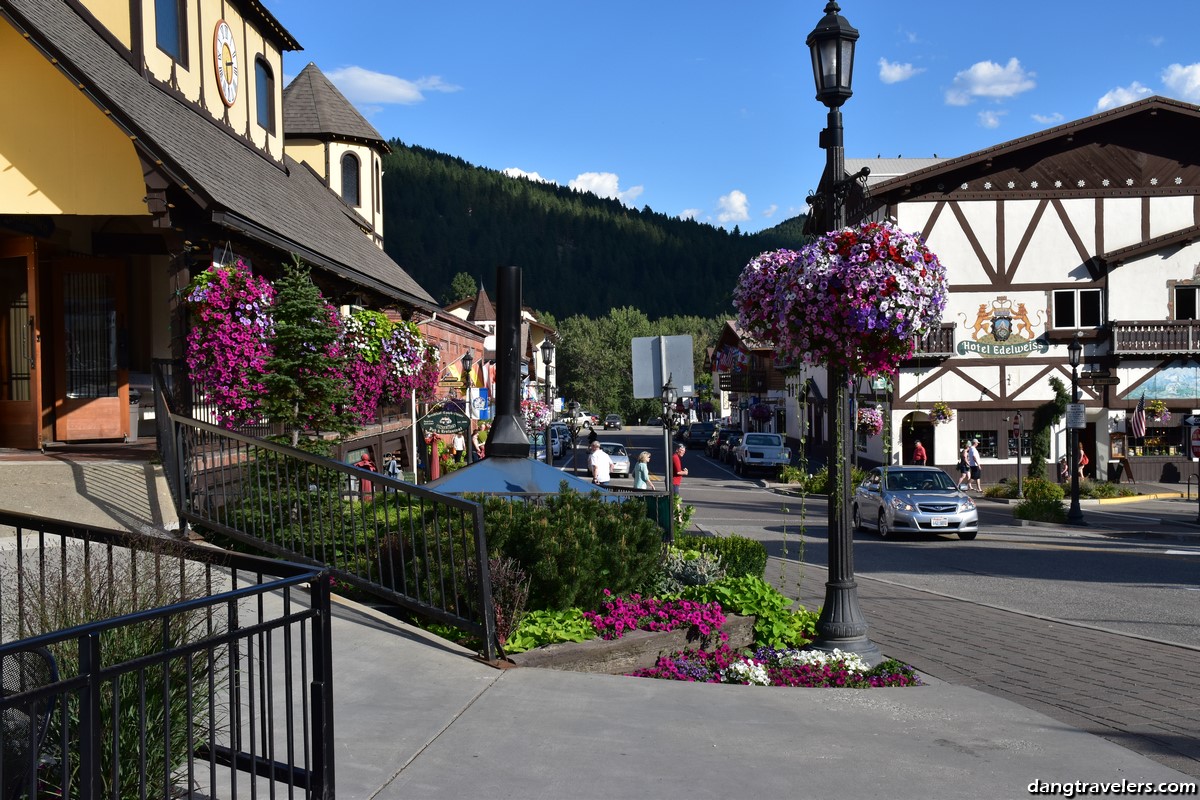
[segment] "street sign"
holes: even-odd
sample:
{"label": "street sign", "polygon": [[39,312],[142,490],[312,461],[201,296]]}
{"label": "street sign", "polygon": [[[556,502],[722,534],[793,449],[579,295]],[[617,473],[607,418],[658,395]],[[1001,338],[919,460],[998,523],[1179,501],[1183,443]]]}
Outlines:
{"label": "street sign", "polygon": [[1119,377],[1110,375],[1098,375],[1086,376],[1086,382],[1092,386],[1106,386],[1117,385],[1121,382]]}
{"label": "street sign", "polygon": [[1067,427],[1073,429],[1086,429],[1086,417],[1085,406],[1080,403],[1072,403],[1067,405]]}
{"label": "street sign", "polygon": [[1196,427],[1200,427],[1200,415],[1190,415],[1182,419],[1182,425]]}

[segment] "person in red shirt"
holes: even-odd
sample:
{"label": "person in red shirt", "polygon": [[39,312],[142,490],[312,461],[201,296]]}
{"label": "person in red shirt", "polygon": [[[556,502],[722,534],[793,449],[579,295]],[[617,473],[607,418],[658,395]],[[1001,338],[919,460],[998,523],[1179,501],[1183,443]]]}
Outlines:
{"label": "person in red shirt", "polygon": [[677,444],[671,462],[672,484],[677,493],[683,476],[688,474],[688,470],[682,466],[682,456],[686,451],[686,447],[682,444]]}
{"label": "person in red shirt", "polygon": [[927,464],[927,453],[920,440],[916,440],[914,446],[912,456],[912,460],[913,464],[923,466]]}

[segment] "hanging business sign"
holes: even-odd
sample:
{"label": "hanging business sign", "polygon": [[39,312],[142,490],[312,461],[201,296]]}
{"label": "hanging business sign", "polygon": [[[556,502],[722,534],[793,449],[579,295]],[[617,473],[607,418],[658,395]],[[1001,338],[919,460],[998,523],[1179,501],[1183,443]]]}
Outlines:
{"label": "hanging business sign", "polygon": [[1031,316],[1023,302],[1018,302],[1005,296],[1000,296],[989,302],[981,303],[974,315],[973,323],[967,314],[958,313],[960,324],[970,338],[959,340],[956,350],[959,355],[974,353],[987,357],[1004,357],[1025,355],[1031,353],[1046,354],[1049,350],[1049,344],[1036,330],[1044,327],[1043,311],[1039,310]]}
{"label": "hanging business sign", "polygon": [[420,423],[420,427],[425,434],[433,434],[444,435],[467,432],[470,426],[470,419],[464,414],[454,411],[438,411],[427,415]]}

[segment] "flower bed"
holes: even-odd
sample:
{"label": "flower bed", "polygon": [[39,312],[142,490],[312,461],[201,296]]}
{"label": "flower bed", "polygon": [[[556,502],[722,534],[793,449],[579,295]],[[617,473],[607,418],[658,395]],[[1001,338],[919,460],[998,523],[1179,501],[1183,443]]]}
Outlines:
{"label": "flower bed", "polygon": [[912,667],[890,658],[871,669],[858,655],[835,650],[831,653],[813,650],[777,650],[761,648],[748,656],[723,645],[711,651],[685,650],[660,658],[653,668],[632,671],[631,676],[696,682],[815,688],[867,688],[917,686],[923,683]]}

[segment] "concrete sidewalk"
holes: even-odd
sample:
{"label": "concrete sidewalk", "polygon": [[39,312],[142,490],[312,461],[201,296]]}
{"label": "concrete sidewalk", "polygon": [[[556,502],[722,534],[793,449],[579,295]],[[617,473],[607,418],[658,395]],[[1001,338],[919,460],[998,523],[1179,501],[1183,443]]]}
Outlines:
{"label": "concrete sidewalk", "polygon": [[[337,794],[344,798],[460,798],[478,795],[500,798],[685,799],[783,795],[912,798],[1024,798],[1030,782],[1193,782],[1191,778],[1105,740],[984,692],[931,679],[926,687],[866,690],[797,689],[704,685],[527,668],[499,670],[480,662],[468,651],[350,601],[337,600],[333,633]],[[140,530],[174,527],[159,468],[147,462],[43,457],[29,460],[0,459],[0,507],[44,516]]]}

